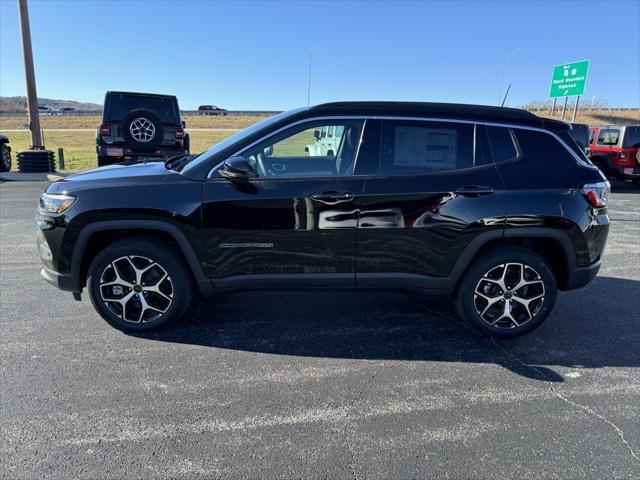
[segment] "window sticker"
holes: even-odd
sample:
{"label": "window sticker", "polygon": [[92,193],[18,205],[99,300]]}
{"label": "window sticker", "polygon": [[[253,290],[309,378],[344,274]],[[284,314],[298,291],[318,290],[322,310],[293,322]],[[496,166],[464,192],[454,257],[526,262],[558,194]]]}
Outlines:
{"label": "window sticker", "polygon": [[394,165],[401,166],[416,166],[439,169],[455,169],[457,161],[457,129],[441,129],[399,126],[395,128],[395,142]]}

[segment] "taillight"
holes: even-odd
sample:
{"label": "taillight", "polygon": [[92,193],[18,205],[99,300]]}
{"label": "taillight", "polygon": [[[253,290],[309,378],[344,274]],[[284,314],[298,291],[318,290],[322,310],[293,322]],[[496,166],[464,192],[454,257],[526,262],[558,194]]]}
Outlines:
{"label": "taillight", "polygon": [[100,127],[100,134],[106,136],[110,136],[111,134],[111,126],[107,124],[102,124]]}
{"label": "taillight", "polygon": [[183,128],[176,128],[175,131],[175,138],[179,140],[184,139],[184,137],[185,133]]}
{"label": "taillight", "polygon": [[608,199],[610,191],[610,185],[608,181],[602,181],[604,182],[589,183],[582,186],[581,191],[591,205],[595,207],[605,207],[608,203]]}

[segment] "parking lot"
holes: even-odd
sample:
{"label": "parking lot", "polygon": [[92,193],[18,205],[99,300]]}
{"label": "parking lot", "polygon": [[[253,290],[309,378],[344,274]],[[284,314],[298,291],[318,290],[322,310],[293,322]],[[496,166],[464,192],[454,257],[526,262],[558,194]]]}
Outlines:
{"label": "parking lot", "polygon": [[128,335],[112,329],[95,313],[86,294],[80,303],[41,280],[34,242],[34,208],[45,183],[0,183],[0,264],[1,478],[142,478],[155,475],[165,478],[495,478],[639,478],[640,470],[640,190],[628,185],[615,186],[610,208],[612,227],[600,275],[585,289],[560,294],[553,314],[538,331],[515,341],[498,341],[476,336],[457,320],[449,303],[433,303],[415,294],[350,292],[242,293],[195,303],[182,323],[165,331],[144,335]]}

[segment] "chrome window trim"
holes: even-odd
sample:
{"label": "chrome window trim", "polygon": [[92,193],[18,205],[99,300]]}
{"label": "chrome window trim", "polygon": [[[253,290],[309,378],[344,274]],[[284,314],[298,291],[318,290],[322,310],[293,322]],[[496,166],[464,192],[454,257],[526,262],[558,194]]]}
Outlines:
{"label": "chrome window trim", "polygon": [[[302,119],[284,126],[262,137],[227,157],[228,158],[239,155],[248,149],[265,140],[287,129],[303,123],[312,122],[322,120],[364,120],[360,142],[357,154],[358,156],[366,124],[366,120],[389,120],[412,121],[427,121],[432,122],[455,123],[501,127],[526,130],[540,132],[550,135],[564,147],[579,165],[593,169],[597,169],[597,167],[581,159],[558,135],[551,131],[543,128],[507,123],[490,122],[475,120],[430,117],[373,115],[342,115],[338,116],[321,116]],[[211,175],[224,163],[224,160],[212,168],[206,178],[211,180]],[[286,177],[289,178],[310,178],[308,177]],[[354,164],[354,173],[357,159],[357,155]],[[475,151],[475,140],[474,142],[474,153]]]}

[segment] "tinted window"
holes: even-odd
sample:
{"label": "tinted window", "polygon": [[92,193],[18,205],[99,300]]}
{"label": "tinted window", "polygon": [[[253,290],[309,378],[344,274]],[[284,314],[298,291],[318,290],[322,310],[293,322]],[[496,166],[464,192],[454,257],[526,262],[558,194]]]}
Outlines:
{"label": "tinted window", "polygon": [[[513,129],[516,139],[524,157],[537,162],[555,162],[563,158],[570,161],[575,162],[568,150],[557,140],[547,133],[520,129]],[[580,148],[572,142],[577,150]]]}
{"label": "tinted window", "polygon": [[586,157],[585,148],[580,144],[578,142],[569,132],[564,131],[562,132],[558,132],[556,133],[567,145],[572,151],[578,155],[583,162],[588,163],[592,162]]}
{"label": "tinted window", "polygon": [[489,136],[494,163],[515,159],[518,155],[517,147],[514,143],[512,133],[510,129],[503,127],[499,127],[487,126],[487,132]]}
{"label": "tinted window", "polygon": [[618,143],[620,132],[618,129],[604,129],[599,132],[597,143],[599,145],[615,145]]}
{"label": "tinted window", "polygon": [[625,134],[623,142],[623,147],[627,148],[632,147],[640,147],[640,126],[634,126],[626,128]]}
{"label": "tinted window", "polygon": [[381,149],[381,173],[439,172],[474,167],[474,126],[469,124],[460,124],[445,122],[385,121],[382,128]]}
{"label": "tinted window", "polygon": [[136,95],[116,95],[110,95],[108,115],[107,121],[121,121],[131,110],[138,109],[144,109],[155,113],[163,123],[170,123],[172,124],[177,122],[177,103],[175,99],[170,97],[159,97]]}

